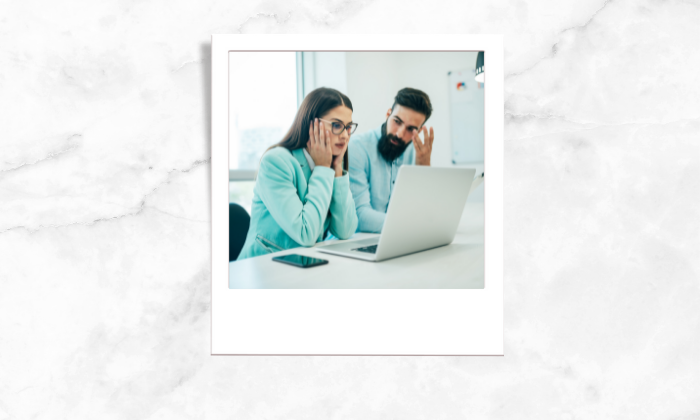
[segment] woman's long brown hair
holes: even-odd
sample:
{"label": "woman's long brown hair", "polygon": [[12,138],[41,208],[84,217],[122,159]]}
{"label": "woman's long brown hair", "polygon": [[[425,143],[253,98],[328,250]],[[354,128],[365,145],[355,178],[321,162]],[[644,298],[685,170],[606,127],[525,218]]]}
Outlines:
{"label": "woman's long brown hair", "polygon": [[[309,139],[309,129],[312,121],[316,118],[321,118],[332,109],[342,105],[348,107],[351,111],[353,110],[351,101],[346,95],[334,89],[322,87],[314,90],[308,94],[301,104],[291,127],[280,142],[270,147],[266,151],[276,147],[283,147],[291,151],[305,147]],[[348,153],[347,147],[343,159],[343,170],[349,170]]]}

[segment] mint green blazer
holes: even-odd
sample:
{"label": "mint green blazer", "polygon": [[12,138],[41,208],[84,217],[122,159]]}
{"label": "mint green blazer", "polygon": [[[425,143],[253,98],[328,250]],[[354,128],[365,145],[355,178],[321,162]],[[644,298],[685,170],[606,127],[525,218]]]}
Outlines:
{"label": "mint green blazer", "polygon": [[250,227],[243,247],[238,260],[302,246],[309,247],[322,240],[327,229],[337,238],[346,239],[352,236],[356,229],[358,221],[354,202],[350,191],[348,174],[345,170],[342,177],[336,178],[334,170],[326,167],[317,166],[311,171],[302,149],[298,149],[291,152],[284,147],[277,147],[270,150],[263,155],[257,177],[251,211]]}

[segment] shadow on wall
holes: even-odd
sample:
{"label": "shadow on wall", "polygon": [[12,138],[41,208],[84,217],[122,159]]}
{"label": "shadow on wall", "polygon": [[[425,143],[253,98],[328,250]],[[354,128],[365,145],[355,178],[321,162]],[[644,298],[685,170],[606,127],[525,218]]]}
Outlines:
{"label": "shadow on wall", "polygon": [[204,112],[205,140],[208,144],[209,150],[211,150],[211,114],[212,116],[211,100],[211,43],[205,43],[200,46],[200,55],[202,58],[202,86],[204,98]]}

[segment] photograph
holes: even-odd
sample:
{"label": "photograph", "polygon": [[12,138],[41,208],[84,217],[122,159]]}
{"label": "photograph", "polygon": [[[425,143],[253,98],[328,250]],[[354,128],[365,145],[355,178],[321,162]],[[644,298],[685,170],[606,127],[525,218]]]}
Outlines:
{"label": "photograph", "polygon": [[229,288],[234,289],[295,289],[302,288],[341,289],[475,289],[484,288],[484,51],[233,51],[229,53]]}
{"label": "photograph", "polygon": [[212,50],[212,354],[502,355],[503,297],[503,53],[501,36],[434,35],[430,37],[265,35],[235,36],[213,35]]}

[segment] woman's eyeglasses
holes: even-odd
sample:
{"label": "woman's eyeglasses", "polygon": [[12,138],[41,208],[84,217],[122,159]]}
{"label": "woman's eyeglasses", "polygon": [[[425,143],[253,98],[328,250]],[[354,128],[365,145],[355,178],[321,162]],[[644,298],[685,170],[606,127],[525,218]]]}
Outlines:
{"label": "woman's eyeglasses", "polygon": [[358,125],[357,123],[351,123],[347,125],[347,126],[339,122],[335,121],[331,121],[319,118],[319,120],[326,122],[331,123],[331,130],[333,134],[338,135],[344,130],[347,130],[349,135],[350,134],[354,133]]}

